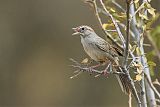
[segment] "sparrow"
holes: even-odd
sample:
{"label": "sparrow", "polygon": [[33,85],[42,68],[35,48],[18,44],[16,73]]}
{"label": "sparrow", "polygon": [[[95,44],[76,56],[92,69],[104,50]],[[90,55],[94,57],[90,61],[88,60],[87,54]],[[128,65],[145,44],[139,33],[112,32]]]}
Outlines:
{"label": "sparrow", "polygon": [[[119,57],[123,56],[123,52],[121,50],[116,47],[112,45],[108,42],[96,34],[94,30],[90,27],[86,25],[82,25],[75,28],[71,28],[75,31],[74,32],[72,35],[80,35],[81,41],[81,43],[85,51],[91,59],[92,59],[97,62],[104,63],[110,61],[112,65],[113,65],[119,66]],[[116,75],[117,78],[121,88],[123,92],[127,94],[130,90],[124,75],[122,74],[118,74],[120,75]],[[123,72],[118,68],[118,72]],[[97,67],[96,65],[95,67]],[[107,68],[108,70],[108,67]],[[106,72],[106,69],[105,70]]]}

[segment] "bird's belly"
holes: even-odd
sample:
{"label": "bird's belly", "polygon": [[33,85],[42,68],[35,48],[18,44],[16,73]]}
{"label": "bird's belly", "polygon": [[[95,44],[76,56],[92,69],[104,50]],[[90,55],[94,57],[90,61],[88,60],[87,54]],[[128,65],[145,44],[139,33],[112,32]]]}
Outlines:
{"label": "bird's belly", "polygon": [[97,50],[92,46],[87,45],[89,46],[88,47],[84,47],[85,52],[94,60],[97,61],[105,61],[106,59],[106,54]]}

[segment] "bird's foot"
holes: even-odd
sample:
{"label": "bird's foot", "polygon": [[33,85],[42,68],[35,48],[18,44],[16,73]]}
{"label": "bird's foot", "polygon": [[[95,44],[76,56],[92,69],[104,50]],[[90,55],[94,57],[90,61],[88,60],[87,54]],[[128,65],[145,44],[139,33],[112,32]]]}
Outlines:
{"label": "bird's foot", "polygon": [[89,71],[90,75],[93,73],[93,69],[99,67],[100,65],[101,64],[96,64],[98,65],[90,66],[88,69],[88,73]]}
{"label": "bird's foot", "polygon": [[102,71],[102,73],[105,77],[109,78],[108,77],[110,73],[111,72],[109,72],[105,69],[106,70]]}
{"label": "bird's foot", "polygon": [[108,77],[110,73],[108,70],[110,67],[110,71],[112,68],[111,67],[111,63],[108,64],[108,65],[103,72],[102,72],[104,76]]}

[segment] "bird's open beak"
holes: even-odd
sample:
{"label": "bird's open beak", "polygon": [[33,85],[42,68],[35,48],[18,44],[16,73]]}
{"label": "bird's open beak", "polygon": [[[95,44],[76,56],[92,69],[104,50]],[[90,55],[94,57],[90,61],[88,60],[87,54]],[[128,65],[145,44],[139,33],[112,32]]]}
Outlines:
{"label": "bird's open beak", "polygon": [[75,32],[71,35],[77,35],[81,33],[79,33],[77,28],[72,28],[74,31]]}

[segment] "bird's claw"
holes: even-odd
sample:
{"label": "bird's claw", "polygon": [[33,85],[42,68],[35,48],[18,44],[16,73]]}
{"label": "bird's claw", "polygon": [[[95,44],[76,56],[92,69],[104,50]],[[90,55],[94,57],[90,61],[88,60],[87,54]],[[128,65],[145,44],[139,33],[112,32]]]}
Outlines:
{"label": "bird's claw", "polygon": [[106,71],[108,70],[103,70],[105,71],[102,71],[102,74],[108,78],[108,77],[110,73],[111,72]]}

